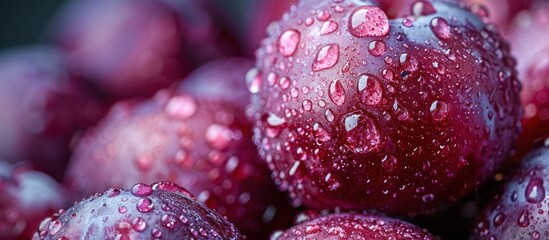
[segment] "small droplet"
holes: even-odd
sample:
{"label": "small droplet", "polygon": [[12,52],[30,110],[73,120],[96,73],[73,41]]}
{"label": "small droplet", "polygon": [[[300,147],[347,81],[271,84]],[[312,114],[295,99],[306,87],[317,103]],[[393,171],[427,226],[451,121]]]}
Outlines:
{"label": "small droplet", "polygon": [[382,166],[385,170],[390,171],[394,170],[396,167],[398,162],[396,158],[392,155],[387,155],[381,160]]}
{"label": "small droplet", "polygon": [[152,200],[149,200],[151,199],[144,197],[146,198],[140,198],[137,203],[137,210],[144,213],[152,211],[154,208],[154,204],[153,206]]}
{"label": "small droplet", "polygon": [[361,95],[362,101],[367,105],[371,106],[376,105],[381,101],[382,97],[382,86],[378,78],[373,75],[369,74],[362,74],[359,78],[358,85],[358,89]]}
{"label": "small droplet", "polygon": [[161,225],[167,228],[173,228],[175,225],[176,219],[175,217],[171,215],[166,214],[162,216],[161,221]]}
{"label": "small droplet", "polygon": [[412,12],[413,16],[417,17],[424,16],[436,13],[436,11],[434,7],[430,2],[422,0],[417,0],[412,6]]}
{"label": "small droplet", "polygon": [[312,70],[316,72],[319,71],[331,68],[332,67],[336,64],[339,58],[339,45],[335,44],[330,44],[326,46],[320,49],[320,50],[317,54],[312,66]]}
{"label": "small droplet", "polygon": [[300,32],[296,30],[291,29],[286,31],[282,34],[278,40],[278,47],[279,51],[283,56],[288,57],[293,55],[296,51],[300,41]]}
{"label": "small droplet", "polygon": [[147,224],[144,219],[140,218],[141,217],[137,217],[133,220],[132,224],[132,228],[136,231],[141,232],[146,228]]}
{"label": "small droplet", "polygon": [[386,44],[384,41],[380,40],[375,40],[371,42],[370,43],[368,49],[370,54],[373,56],[379,56],[385,53],[386,49]]}
{"label": "small droplet", "polygon": [[538,203],[542,202],[545,198],[545,190],[543,184],[543,180],[538,178],[532,178],[526,187],[525,192],[525,197],[528,202],[533,203]]}
{"label": "small droplet", "polygon": [[307,99],[303,101],[302,106],[303,104],[303,109],[306,111],[310,111],[312,108],[312,102],[309,100]]}
{"label": "small droplet", "polygon": [[313,127],[315,138],[317,141],[318,142],[326,142],[331,140],[331,138],[329,134],[319,123],[315,123],[313,126]]}
{"label": "small droplet", "polygon": [[486,23],[490,22],[490,13],[488,9],[484,4],[480,3],[474,3],[470,8],[471,12],[477,15],[482,21]]}
{"label": "small droplet", "polygon": [[279,82],[279,87],[280,85],[281,89],[288,89],[291,83],[290,79],[286,77],[282,77]]}
{"label": "small droplet", "polygon": [[451,37],[451,31],[450,27],[448,23],[444,18],[436,17],[437,18],[433,18],[430,25],[431,25],[431,29],[433,32],[438,38],[443,40],[448,39]]}
{"label": "small droplet", "polygon": [[327,21],[322,24],[322,26],[320,32],[321,35],[326,35],[332,33],[338,29],[338,24],[336,22],[332,21]]}
{"label": "small droplet", "polygon": [[233,136],[233,132],[225,126],[220,124],[213,124],[207,129],[205,138],[211,146],[212,146],[217,149],[222,149],[228,146],[231,141]]}
{"label": "small droplet", "polygon": [[127,212],[127,208],[125,206],[122,206],[118,207],[118,209],[119,213],[123,213],[122,214]]}
{"label": "small droplet", "polygon": [[404,53],[400,55],[399,59],[401,67],[410,72],[415,72],[417,69],[418,71],[418,62],[416,58],[412,55],[407,53]]}
{"label": "small droplet", "polygon": [[252,93],[257,93],[260,91],[261,85],[261,76],[260,71],[256,68],[251,68],[247,73],[245,77],[249,92]]}
{"label": "small droplet", "polygon": [[139,184],[136,184],[132,187],[131,192],[134,196],[143,197],[151,195],[153,191],[150,185],[142,183],[137,183]]}
{"label": "small droplet", "polygon": [[181,119],[186,119],[190,117],[195,114],[197,108],[196,104],[192,98],[188,96],[176,96],[172,98],[171,98],[166,105],[165,110],[168,115],[168,116]]}
{"label": "small droplet", "polygon": [[329,97],[336,105],[340,106],[344,104],[345,100],[345,91],[343,87],[343,86],[339,80],[335,80],[330,84],[329,91]]}
{"label": "small droplet", "polygon": [[333,113],[330,109],[327,109],[325,112],[325,116],[328,121],[330,122],[334,121],[335,117]]}
{"label": "small droplet", "polygon": [[271,137],[272,138],[276,137],[281,132],[285,125],[286,121],[285,119],[277,116],[278,115],[273,114],[269,114],[264,117],[264,122],[266,126],[266,130],[267,136]]}
{"label": "small droplet", "polygon": [[442,101],[435,101],[431,104],[430,108],[430,112],[432,117],[435,121],[441,121],[445,119],[447,117],[449,110],[448,104]]}
{"label": "small droplet", "polygon": [[162,233],[159,229],[155,228],[151,230],[151,235],[156,238],[160,238],[162,237]]}
{"label": "small droplet", "polygon": [[523,210],[520,215],[518,219],[517,220],[517,224],[521,227],[528,227],[530,224],[529,216],[529,212],[527,210]]}
{"label": "small droplet", "polygon": [[376,149],[380,143],[381,139],[379,131],[373,119],[367,115],[360,112],[355,112],[345,116],[343,124],[345,129],[345,145],[352,151],[356,153],[367,153],[372,151]]}
{"label": "small droplet", "polygon": [[121,193],[121,190],[116,188],[110,188],[107,192],[107,196],[110,198],[117,196]]}
{"label": "small droplet", "polygon": [[434,201],[434,195],[432,194],[426,194],[422,196],[422,201],[425,203],[430,203]]}
{"label": "small droplet", "polygon": [[497,227],[501,226],[501,225],[505,220],[505,215],[501,213],[500,213],[496,214],[496,215],[493,220],[494,226]]}
{"label": "small droplet", "polygon": [[62,226],[62,222],[59,220],[53,220],[55,221],[51,221],[48,226],[48,234],[51,235],[55,235],[60,230]]}
{"label": "small droplet", "polygon": [[377,7],[373,6],[361,6],[353,11],[349,18],[348,27],[351,34],[356,37],[375,37],[384,36],[388,34],[390,28],[389,23],[387,16],[384,11]]}

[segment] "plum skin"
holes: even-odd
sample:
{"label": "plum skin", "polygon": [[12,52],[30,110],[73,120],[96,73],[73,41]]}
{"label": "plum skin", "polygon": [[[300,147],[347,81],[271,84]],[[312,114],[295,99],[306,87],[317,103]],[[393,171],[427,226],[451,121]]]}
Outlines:
{"label": "plum skin", "polygon": [[372,17],[380,19],[378,27],[369,32],[367,27],[361,29],[348,19],[365,9],[377,14],[374,1],[302,1],[297,7],[286,14],[284,19],[270,27],[269,34],[258,51],[255,74],[250,74],[248,78],[253,96],[252,117],[255,121],[254,140],[262,157],[269,165],[273,177],[281,190],[287,190],[296,203],[315,209],[339,207],[343,209],[374,209],[396,215],[413,215],[433,212],[464,197],[489,178],[508,155],[519,130],[521,110],[518,95],[520,87],[508,47],[493,27],[485,24],[474,14],[456,4],[439,1],[420,1],[434,8],[416,18],[383,19],[382,13]]}

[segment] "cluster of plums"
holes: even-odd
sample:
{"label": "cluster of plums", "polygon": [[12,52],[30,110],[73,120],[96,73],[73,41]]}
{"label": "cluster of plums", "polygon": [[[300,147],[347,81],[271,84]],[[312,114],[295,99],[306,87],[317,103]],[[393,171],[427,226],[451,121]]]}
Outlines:
{"label": "cluster of plums", "polygon": [[270,239],[274,240],[295,239],[549,239],[549,161],[549,0],[293,0],[239,1],[203,0],[72,0],[54,17],[42,44],[0,51],[0,239]]}

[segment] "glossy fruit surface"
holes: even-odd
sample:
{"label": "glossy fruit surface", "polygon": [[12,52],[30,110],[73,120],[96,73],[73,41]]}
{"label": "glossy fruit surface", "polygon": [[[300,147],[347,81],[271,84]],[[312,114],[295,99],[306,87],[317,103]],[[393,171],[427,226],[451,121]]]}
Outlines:
{"label": "glossy fruit surface", "polygon": [[395,219],[368,214],[335,213],[335,214],[321,216],[302,222],[283,232],[276,232],[271,236],[271,240],[302,239],[372,239],[387,239],[418,240],[434,240],[438,238],[430,234],[425,230],[411,224]]}
{"label": "glossy fruit surface", "polygon": [[271,227],[287,227],[287,221],[278,226],[274,222],[280,214],[292,213],[282,194],[277,191],[269,176],[269,170],[259,158],[252,140],[252,125],[246,118],[243,107],[249,102],[249,94],[246,90],[244,76],[252,65],[250,61],[236,59],[208,64],[189,76],[188,83],[183,85],[177,90],[162,90],[153,98],[144,102],[128,101],[116,104],[109,114],[97,127],[86,134],[78,146],[72,159],[67,178],[75,190],[88,194],[110,187],[131,187],[134,182],[172,181],[188,189],[199,200],[234,222],[243,232],[253,238],[257,234],[268,235]]}
{"label": "glossy fruit surface", "polygon": [[257,67],[254,74],[248,74],[249,90],[254,93],[255,142],[262,156],[268,164],[280,189],[289,191],[291,197],[311,208],[375,209],[394,215],[412,215],[429,212],[456,201],[471,192],[494,173],[508,155],[518,132],[521,111],[518,94],[520,87],[508,47],[493,27],[485,24],[474,14],[458,5],[441,1],[412,1],[389,13],[374,1],[327,1],[303,1],[288,13],[288,17],[270,28],[269,35],[258,52]]}
{"label": "glossy fruit surface", "polygon": [[30,239],[39,226],[41,220],[66,205],[66,196],[64,190],[52,178],[41,172],[34,171],[23,165],[11,166],[6,162],[0,160],[0,239]]}
{"label": "glossy fruit surface", "polygon": [[77,203],[69,209],[55,214],[45,219],[33,239],[137,239],[141,240],[150,239],[240,239],[240,234],[233,224],[213,210],[195,200],[193,196],[184,189],[175,184],[168,182],[158,182],[151,186],[146,184],[136,184],[129,190],[112,188],[101,194],[94,195]]}
{"label": "glossy fruit surface", "polygon": [[69,146],[74,133],[94,124],[100,118],[104,111],[100,104],[75,83],[75,78],[65,70],[65,60],[55,48],[44,46],[38,46],[25,49],[4,50],[0,55],[0,157],[8,161],[26,161],[30,162],[40,169],[59,178],[64,174],[65,165],[69,157]]}
{"label": "glossy fruit surface", "polygon": [[502,190],[497,194],[493,198],[480,215],[475,225],[474,232],[471,239],[546,239],[549,235],[549,224],[546,217],[549,210],[549,200],[547,188],[549,181],[549,141],[547,140],[531,152],[522,162],[521,166],[508,176]]}

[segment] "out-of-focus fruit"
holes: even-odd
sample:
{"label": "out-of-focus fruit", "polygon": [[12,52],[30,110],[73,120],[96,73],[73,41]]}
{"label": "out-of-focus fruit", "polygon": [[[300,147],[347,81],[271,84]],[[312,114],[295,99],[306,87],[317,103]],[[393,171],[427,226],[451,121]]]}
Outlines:
{"label": "out-of-focus fruit", "polygon": [[257,155],[257,151],[252,141],[252,126],[245,116],[243,106],[250,101],[244,80],[244,76],[253,63],[243,60],[229,60],[209,64],[198,70],[188,78],[189,85],[184,85],[177,92],[169,90],[160,91],[153,99],[142,102],[128,101],[117,104],[100,124],[83,138],[74,154],[67,178],[76,190],[88,194],[111,186],[128,188],[135,182],[172,181],[186,188],[202,202],[219,212],[237,225],[242,232],[252,238],[260,238],[253,234],[262,234],[267,237],[272,227],[287,227],[288,221],[281,221],[282,226],[277,226],[275,222],[278,216],[284,217],[290,207],[284,200],[284,194],[278,193],[272,182],[267,168]]}
{"label": "out-of-focus fruit", "polygon": [[525,158],[520,167],[507,177],[505,184],[500,192],[494,196],[490,203],[486,206],[476,222],[473,234],[471,239],[547,239],[549,231],[549,222],[547,222],[547,214],[549,211],[549,197],[547,190],[549,179],[549,140],[545,140],[542,145],[537,147]]}
{"label": "out-of-focus fruit", "polygon": [[240,234],[236,228],[222,216],[198,201],[186,190],[170,182],[159,182],[150,186],[142,183],[134,185],[130,191],[112,188],[101,194],[97,194],[81,201],[68,210],[59,212],[45,219],[41,224],[40,228],[33,238],[37,240],[52,239],[168,239],[240,239]]}
{"label": "out-of-focus fruit", "polygon": [[196,1],[165,1],[171,4],[152,0],[101,0],[92,2],[82,0],[71,2],[61,13],[59,18],[54,22],[53,39],[67,52],[71,65],[71,70],[88,77],[89,83],[101,92],[113,98],[121,98],[141,96],[148,96],[182,78],[188,71],[194,60],[207,60],[220,54],[213,43],[215,36],[212,29],[215,25]]}
{"label": "out-of-focus fruit", "polygon": [[516,18],[511,26],[507,36],[511,45],[512,53],[517,60],[517,67],[519,78],[523,85],[521,93],[521,98],[524,109],[524,115],[522,120],[523,128],[521,135],[519,135],[517,155],[510,164],[518,163],[528,152],[536,139],[549,136],[549,43],[547,39],[549,36],[549,5],[533,7],[531,11],[525,12]]}
{"label": "out-of-focus fruit", "polygon": [[305,220],[297,224],[291,228],[283,232],[281,231],[273,233],[270,240],[301,239],[387,239],[418,240],[433,240],[438,239],[425,230],[411,224],[395,219],[369,214],[336,213]]}
{"label": "out-of-focus fruit", "polygon": [[[467,5],[475,12],[485,21],[495,24],[501,30],[506,30],[509,26],[513,20],[515,16],[524,10],[526,10],[537,0],[461,0],[463,3]],[[455,0],[456,1],[461,1],[459,0]]]}
{"label": "out-of-focus fruit", "polygon": [[25,49],[7,50],[1,53],[0,60],[0,158],[13,162],[23,160],[31,162],[38,168],[59,178],[64,174],[65,165],[69,157],[69,147],[72,136],[77,131],[94,124],[100,118],[104,111],[98,102],[76,85],[73,77],[64,69],[65,61],[56,49],[43,46]]}
{"label": "out-of-focus fruit", "polygon": [[262,156],[267,162],[280,189],[289,191],[291,197],[311,208],[374,209],[394,215],[412,215],[434,211],[469,194],[492,175],[509,153],[518,133],[521,110],[518,93],[520,87],[508,47],[494,28],[484,23],[474,14],[458,5],[441,1],[408,1],[399,6],[401,11],[392,9],[389,15],[373,1],[326,1],[303,1],[288,13],[288,17],[272,27],[258,54],[256,74],[248,75],[250,89],[254,94],[255,142]]}
{"label": "out-of-focus fruit", "polygon": [[30,239],[39,226],[41,220],[66,205],[65,194],[60,185],[44,173],[33,171],[23,165],[17,166],[11,166],[6,162],[0,160],[0,239]]}

